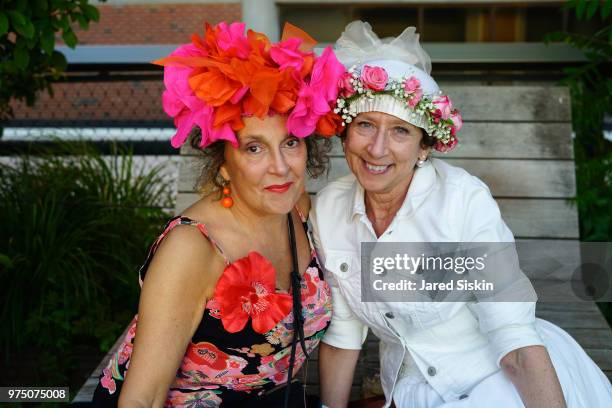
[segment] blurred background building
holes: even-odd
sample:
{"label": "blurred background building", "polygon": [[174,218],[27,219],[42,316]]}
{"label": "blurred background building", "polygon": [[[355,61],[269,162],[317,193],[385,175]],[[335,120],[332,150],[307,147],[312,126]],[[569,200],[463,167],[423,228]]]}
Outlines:
{"label": "blurred background building", "polygon": [[213,23],[245,20],[247,26],[266,33],[273,39],[277,38],[284,22],[288,21],[302,28],[322,43],[331,43],[338,37],[347,23],[356,19],[368,21],[380,36],[394,36],[411,24],[421,33],[421,40],[432,58],[434,74],[443,84],[467,81],[496,82],[536,81],[552,83],[560,78],[561,68],[584,60],[579,52],[562,44],[545,45],[542,41],[547,33],[564,30],[589,34],[598,28],[596,20],[578,21],[573,12],[563,9],[563,1],[533,0],[390,1],[231,0],[223,2],[204,0],[109,0],[104,3],[94,3],[101,14],[100,23],[91,24],[88,30],[76,30],[79,42],[75,50],[59,47],[68,57],[69,67],[66,81],[54,86],[55,96],[42,95],[33,109],[15,103],[15,118],[6,125],[4,140],[20,139],[29,134],[46,134],[50,128],[63,135],[78,134],[90,137],[158,141],[166,140],[173,124],[161,109],[162,70],[149,62],[169,53],[178,44],[187,42],[192,33],[203,33],[203,21]]}

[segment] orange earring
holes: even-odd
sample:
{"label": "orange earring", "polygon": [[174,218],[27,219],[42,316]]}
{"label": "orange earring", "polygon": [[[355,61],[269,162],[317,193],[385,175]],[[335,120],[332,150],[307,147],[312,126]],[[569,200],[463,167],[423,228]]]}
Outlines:
{"label": "orange earring", "polygon": [[221,204],[224,208],[228,208],[228,209],[233,206],[233,200],[230,195],[231,191],[229,187],[224,187],[222,191],[223,195],[223,197],[221,200]]}

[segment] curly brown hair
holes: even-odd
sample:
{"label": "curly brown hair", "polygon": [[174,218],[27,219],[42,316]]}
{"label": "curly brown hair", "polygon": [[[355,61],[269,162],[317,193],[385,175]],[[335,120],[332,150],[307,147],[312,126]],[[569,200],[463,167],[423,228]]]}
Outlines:
{"label": "curly brown hair", "polygon": [[[189,138],[191,147],[199,152],[202,158],[201,163],[201,170],[195,187],[200,192],[205,195],[216,193],[221,197],[221,192],[224,186],[224,181],[220,174],[220,168],[225,162],[225,158],[224,154],[226,142],[221,140],[215,142],[203,149],[199,147],[201,136],[200,128],[196,126],[191,132]],[[329,153],[332,147],[331,139],[317,135],[313,135],[305,138],[307,150],[307,172],[310,177],[315,178],[328,173],[329,165]]]}

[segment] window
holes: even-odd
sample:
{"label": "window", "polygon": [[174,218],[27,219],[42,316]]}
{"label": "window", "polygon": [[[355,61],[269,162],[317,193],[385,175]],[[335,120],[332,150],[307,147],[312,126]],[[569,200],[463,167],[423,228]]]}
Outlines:
{"label": "window", "polygon": [[380,37],[398,36],[407,26],[415,26],[420,34],[422,42],[541,42],[546,34],[551,32],[567,30],[587,35],[593,34],[602,23],[598,18],[589,21],[577,20],[573,11],[562,10],[563,2],[531,2],[525,1],[513,3],[506,2],[474,3],[453,3],[427,2],[396,4],[339,3],[333,4],[322,2],[303,4],[283,3],[279,5],[280,9],[281,24],[288,21],[307,31],[320,42],[332,42],[337,39],[348,22],[358,19],[369,22]]}
{"label": "window", "polygon": [[417,32],[421,31],[418,19],[418,9],[413,7],[374,7],[370,8],[359,8],[355,10],[355,19],[358,19],[369,22],[372,26],[374,31],[381,37],[398,36],[407,26],[413,26],[417,27]]}
{"label": "window", "polygon": [[284,6],[279,8],[279,14],[282,33],[282,27],[285,22],[290,22],[310,34],[317,41],[323,43],[332,43],[336,41],[342,32],[344,28],[352,19],[349,10],[346,6],[332,5],[317,5],[316,7],[302,6]]}
{"label": "window", "polygon": [[528,7],[525,12],[526,34],[525,40],[529,42],[541,42],[546,34],[563,30],[563,26],[564,12],[558,7]]}
{"label": "window", "polygon": [[466,9],[458,8],[428,8],[424,10],[424,26],[422,30],[422,40],[425,42],[466,42]]}

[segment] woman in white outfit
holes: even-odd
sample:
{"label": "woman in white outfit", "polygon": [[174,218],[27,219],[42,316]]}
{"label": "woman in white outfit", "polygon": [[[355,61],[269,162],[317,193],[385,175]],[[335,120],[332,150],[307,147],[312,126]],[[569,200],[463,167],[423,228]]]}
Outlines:
{"label": "woman in white outfit", "polygon": [[514,242],[513,235],[500,216],[500,212],[486,185],[463,170],[427,156],[432,149],[446,151],[456,146],[461,117],[430,75],[430,60],[419,44],[414,28],[408,28],[397,38],[381,42],[368,24],[357,21],[349,24],[336,44],[336,55],[349,71],[343,82],[337,110],[346,124],[343,145],[351,174],[331,183],[319,192],[311,213],[317,250],[332,290],[333,304],[332,323],[321,344],[319,358],[322,402],[329,407],[346,407],[358,355],[369,327],[380,340],[381,379],[387,406],[423,408],[434,407],[612,407],[612,387],[602,372],[568,334],[553,324],[535,317],[535,302],[419,302],[361,302],[360,242]]}

